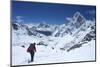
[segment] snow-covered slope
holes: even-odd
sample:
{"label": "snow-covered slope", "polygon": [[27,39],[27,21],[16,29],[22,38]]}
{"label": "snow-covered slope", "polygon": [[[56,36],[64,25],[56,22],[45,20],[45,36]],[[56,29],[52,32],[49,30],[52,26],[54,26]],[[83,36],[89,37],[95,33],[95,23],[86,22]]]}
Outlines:
{"label": "snow-covered slope", "polygon": [[36,54],[35,52],[34,62],[28,63],[29,59],[30,61],[30,56],[26,51],[27,48],[23,48],[19,46],[15,46],[13,47],[12,58],[13,65],[21,65],[34,64],[38,64],[53,63],[67,62],[71,62],[84,61],[91,61],[95,60],[95,42],[96,41],[92,40],[86,44],[83,44],[83,46],[79,48],[73,50],[69,52],[56,49],[52,49],[49,47],[41,45],[37,46],[36,45],[37,50]]}
{"label": "snow-covered slope", "polygon": [[[68,23],[66,25],[65,23],[61,25],[52,25],[44,23],[34,24],[22,24],[15,22],[12,23],[12,59],[13,65],[33,64],[50,63],[67,62],[82,61],[95,60],[95,34],[96,36],[95,29],[95,21],[87,20],[78,12],[76,12],[72,17]],[[29,54],[26,51],[30,43],[34,43],[34,41],[37,45],[36,44],[37,51],[35,55],[34,62],[30,63],[27,62],[31,59],[30,58]]]}

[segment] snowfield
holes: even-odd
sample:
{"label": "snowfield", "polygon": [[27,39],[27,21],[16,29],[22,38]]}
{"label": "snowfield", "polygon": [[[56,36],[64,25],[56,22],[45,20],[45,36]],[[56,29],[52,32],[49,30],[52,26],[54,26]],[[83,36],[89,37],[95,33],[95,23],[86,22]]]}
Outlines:
{"label": "snowfield", "polygon": [[16,65],[23,65],[27,64],[25,65],[30,64],[38,64],[53,63],[68,62],[84,61],[88,61],[95,60],[95,41],[93,40],[89,42],[90,43],[85,44],[81,47],[73,50],[69,52],[61,50],[56,49],[52,49],[51,47],[44,46],[42,45],[36,46],[37,50],[36,54],[35,52],[34,62],[30,63],[27,62],[30,60],[30,56],[29,53],[26,52],[27,47],[26,45],[26,48],[25,48],[18,46],[13,46],[12,49],[13,47],[12,52],[13,50],[12,55],[12,60],[13,58],[12,62],[14,62],[11,64]]}
{"label": "snowfield", "polygon": [[[12,25],[12,65],[24,65],[37,64],[54,63],[70,62],[87,61],[95,61],[95,48],[96,42],[95,44],[96,38],[95,25],[95,21],[87,20],[78,12],[77,11],[74,15],[78,16],[76,17],[73,16],[71,20],[71,17],[70,20],[68,24],[56,25],[51,25],[44,23],[36,24],[22,24],[13,22]],[[36,46],[36,52],[34,58],[34,62],[28,63],[29,62],[31,58],[29,53],[27,51],[28,46],[29,48],[30,43],[34,43],[34,41],[37,45]]]}

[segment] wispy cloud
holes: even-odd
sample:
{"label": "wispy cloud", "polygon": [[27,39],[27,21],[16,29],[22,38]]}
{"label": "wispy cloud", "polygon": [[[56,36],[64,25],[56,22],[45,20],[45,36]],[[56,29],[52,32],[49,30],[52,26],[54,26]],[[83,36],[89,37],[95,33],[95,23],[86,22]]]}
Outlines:
{"label": "wispy cloud", "polygon": [[16,16],[16,17],[15,21],[19,23],[24,22],[24,18],[23,20],[24,17],[20,16]]}
{"label": "wispy cloud", "polygon": [[94,10],[89,10],[88,13],[92,15],[93,15],[97,12]]}
{"label": "wispy cloud", "polygon": [[64,18],[68,21],[73,20],[71,19],[73,18],[69,17]]}

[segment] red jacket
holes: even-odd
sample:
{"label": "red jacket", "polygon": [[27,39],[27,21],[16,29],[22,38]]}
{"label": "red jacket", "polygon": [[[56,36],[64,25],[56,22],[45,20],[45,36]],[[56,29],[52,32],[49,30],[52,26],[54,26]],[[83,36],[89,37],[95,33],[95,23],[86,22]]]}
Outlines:
{"label": "red jacket", "polygon": [[27,50],[27,52],[36,52],[36,48],[34,44],[30,44],[30,45]]}

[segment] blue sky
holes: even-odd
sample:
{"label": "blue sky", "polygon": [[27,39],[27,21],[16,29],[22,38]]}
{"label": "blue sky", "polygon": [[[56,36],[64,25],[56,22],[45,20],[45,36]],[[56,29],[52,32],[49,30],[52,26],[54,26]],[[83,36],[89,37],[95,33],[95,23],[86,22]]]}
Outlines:
{"label": "blue sky", "polygon": [[66,18],[68,17],[72,17],[74,13],[78,11],[87,19],[91,19],[95,18],[96,7],[94,6],[88,6],[84,5],[86,6],[79,5],[75,5],[61,4],[53,4],[47,3],[31,2],[27,2],[17,1],[13,1],[12,4],[12,20],[15,20],[17,16],[17,20],[18,18],[19,20],[24,22],[25,23],[40,23],[44,21],[47,23],[52,24],[62,24],[66,22]]}

